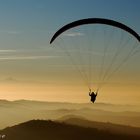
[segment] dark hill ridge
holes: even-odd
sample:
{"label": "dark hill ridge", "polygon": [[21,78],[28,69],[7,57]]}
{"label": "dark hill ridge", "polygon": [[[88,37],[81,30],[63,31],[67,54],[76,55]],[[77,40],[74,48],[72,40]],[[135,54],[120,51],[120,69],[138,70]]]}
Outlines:
{"label": "dark hill ridge", "polygon": [[102,122],[99,122],[87,120],[86,119],[79,116],[70,115],[66,115],[68,116],[65,116],[61,118],[57,121],[62,122],[63,122],[67,124],[69,124],[85,127],[96,128],[96,129],[108,131],[115,134],[126,134],[139,135],[140,137],[140,127],[135,127],[123,125],[115,124],[107,122],[106,123]]}
{"label": "dark hill ridge", "polygon": [[71,125],[63,123],[55,122],[51,121],[39,120],[33,120],[11,127],[9,127],[0,131],[0,134],[7,136],[3,139],[8,140],[89,140],[87,139],[102,140],[139,140],[140,138],[139,136],[128,135],[118,134],[113,134],[107,131],[100,130],[93,128],[86,128],[79,126]]}

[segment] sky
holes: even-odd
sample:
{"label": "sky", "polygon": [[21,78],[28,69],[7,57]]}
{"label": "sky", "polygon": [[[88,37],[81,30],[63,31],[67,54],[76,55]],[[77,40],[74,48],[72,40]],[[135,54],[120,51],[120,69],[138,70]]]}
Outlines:
{"label": "sky", "polygon": [[[135,30],[140,35],[140,20],[139,16],[140,10],[140,0],[91,0],[45,0],[0,0],[0,71],[0,99],[15,100],[21,99],[40,100],[50,101],[71,102],[90,102],[88,95],[88,88],[83,83],[80,76],[78,76],[74,70],[69,68],[70,63],[66,62],[64,56],[60,58],[61,50],[59,53],[59,49],[55,50],[49,43],[52,36],[58,29],[66,24],[79,19],[95,17],[112,19],[123,23]],[[97,102],[113,103],[118,104],[138,104],[140,100],[140,77],[139,54],[129,61],[129,65],[112,78],[100,92]]]}

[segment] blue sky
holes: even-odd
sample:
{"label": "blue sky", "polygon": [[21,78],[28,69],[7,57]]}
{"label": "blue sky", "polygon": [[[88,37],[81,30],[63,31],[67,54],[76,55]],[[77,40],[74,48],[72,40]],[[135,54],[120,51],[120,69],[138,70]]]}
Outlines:
{"label": "blue sky", "polygon": [[[59,78],[60,73],[56,74],[56,72],[51,69],[46,65],[55,60],[48,59],[50,55],[48,50],[49,42],[52,36],[59,28],[68,23],[79,19],[92,17],[105,18],[116,20],[125,24],[134,29],[138,33],[140,34],[140,0],[0,0],[0,43],[0,67],[1,65],[0,74],[0,79],[9,79],[15,81],[27,81],[39,81],[47,81],[47,78],[53,82],[57,79],[52,80],[51,74]],[[4,85],[2,89],[4,94],[0,96],[2,98],[16,99],[17,98],[26,98],[26,96],[17,96],[17,94],[13,95],[14,98],[11,98],[12,91],[7,92]],[[45,94],[43,91],[47,92],[41,84],[42,89],[39,88],[38,90],[42,90],[42,93],[35,98],[44,99],[43,95]],[[11,91],[11,88],[15,90],[16,89],[18,94],[22,88],[22,86],[16,87],[9,86]],[[49,95],[49,96],[53,101],[53,96]],[[85,98],[83,93],[82,101]],[[47,73],[48,69],[51,70]],[[64,91],[66,89],[60,89]],[[29,91],[31,92],[30,86]],[[28,85],[26,89],[28,90]],[[32,89],[33,93],[35,91]],[[51,87],[52,85],[48,85]]]}
{"label": "blue sky", "polygon": [[140,14],[140,1],[138,0],[116,0],[118,1],[112,0],[76,0],[78,1],[72,0],[71,1],[65,0],[28,0],[1,0],[0,3],[0,16],[1,20],[0,27],[2,28],[20,30],[51,29],[55,29],[60,26],[71,21],[78,19],[90,17],[102,17],[109,18],[117,20],[135,28],[139,32],[140,30],[138,25],[140,25],[139,12]]}
{"label": "blue sky", "polygon": [[[65,24],[73,21],[78,19],[90,17],[97,17],[110,18],[121,22],[131,27],[139,33],[140,33],[140,20],[139,16],[140,10],[140,0],[116,0],[118,1],[112,0],[76,0],[78,1],[72,0],[71,1],[65,0],[23,0],[0,0],[0,18],[1,20],[0,25],[0,29],[1,33],[7,35],[7,37],[11,42],[10,44],[14,46],[19,45],[12,42],[14,40],[22,42],[22,41],[26,40],[28,44],[33,44],[30,46],[34,46],[38,45],[42,46],[46,44],[51,37],[51,36],[57,29]],[[16,37],[11,41],[8,37],[8,35],[13,33]]]}

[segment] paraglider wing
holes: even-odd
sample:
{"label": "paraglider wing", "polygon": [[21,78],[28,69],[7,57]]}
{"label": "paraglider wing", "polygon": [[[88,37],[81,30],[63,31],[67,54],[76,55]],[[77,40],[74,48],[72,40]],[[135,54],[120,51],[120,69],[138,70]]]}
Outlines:
{"label": "paraglider wing", "polygon": [[113,20],[101,18],[86,18],[88,19],[83,19],[72,22],[64,26],[57,31],[52,38],[50,42],[50,45],[61,33],[65,32],[65,31],[80,25],[89,24],[104,24],[116,27],[126,31],[127,32],[131,34],[140,42],[140,36],[132,29],[124,24],[121,23]]}
{"label": "paraglider wing", "polygon": [[[89,88],[87,89],[93,88],[99,90],[112,76],[113,74],[121,68],[123,64],[127,62],[131,56],[132,56],[138,52],[140,40],[140,35],[135,31],[131,28],[124,24],[114,20],[102,18],[86,18],[88,19],[83,19],[75,21],[65,25],[57,31],[56,32],[52,37],[50,41],[50,44],[54,42],[59,36],[63,37],[59,40],[59,38],[54,45],[60,46],[63,51],[70,59],[71,63],[77,71],[83,80],[84,84]],[[64,32],[65,32],[70,30],[74,28],[75,29],[73,33],[82,33],[80,34],[82,35],[77,34],[75,35],[79,37],[68,37],[61,36]],[[93,25],[91,29],[91,26],[81,26],[83,25]],[[81,27],[77,29],[76,27]],[[125,32],[127,34],[122,34]],[[70,35],[68,36],[74,36],[72,35],[68,34]],[[133,39],[135,40],[131,40],[131,38]],[[105,27],[108,26],[107,28]],[[109,27],[114,27],[112,28]]]}

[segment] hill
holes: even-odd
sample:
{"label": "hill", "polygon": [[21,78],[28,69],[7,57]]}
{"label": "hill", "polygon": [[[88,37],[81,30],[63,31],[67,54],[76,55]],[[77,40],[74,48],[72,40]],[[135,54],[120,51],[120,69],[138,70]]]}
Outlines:
{"label": "hill", "polygon": [[121,125],[111,123],[107,122],[107,123],[102,122],[98,122],[87,120],[86,119],[79,116],[70,115],[66,115],[68,116],[65,116],[61,118],[57,121],[62,122],[63,122],[67,124],[70,124],[84,127],[89,128],[95,128],[100,130],[104,130],[115,134],[124,134],[139,135],[140,137],[140,127],[136,127]]}
{"label": "hill", "polygon": [[52,120],[56,120],[64,116],[70,115],[79,116],[86,119],[86,120],[102,122],[109,122],[115,124],[129,125],[133,126],[140,127],[140,106],[128,105],[117,105],[98,103],[93,104],[89,103],[66,103],[38,101],[24,100],[10,101],[4,100],[0,100],[0,129],[2,129],[8,126],[12,126],[18,124],[22,122],[26,122],[26,121],[35,119]]}
{"label": "hill", "polygon": [[21,124],[6,128],[6,129],[0,131],[0,135],[1,134],[5,135],[5,140],[46,140],[85,140],[89,139],[100,140],[104,139],[105,140],[133,140],[131,139],[136,140],[140,139],[140,136],[129,135],[119,134],[114,134],[108,131],[99,130],[94,128],[87,128],[79,126],[71,125],[63,123],[55,122],[51,121],[37,120],[32,120]]}

